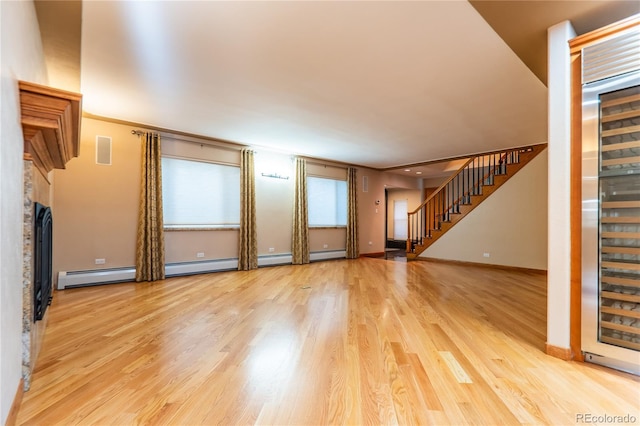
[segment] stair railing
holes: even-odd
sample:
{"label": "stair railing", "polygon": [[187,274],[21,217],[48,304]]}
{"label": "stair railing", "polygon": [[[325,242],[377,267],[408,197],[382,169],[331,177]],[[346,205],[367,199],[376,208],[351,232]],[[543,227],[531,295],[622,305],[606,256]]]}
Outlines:
{"label": "stair railing", "polygon": [[516,148],[479,155],[469,158],[460,168],[435,191],[416,209],[408,214],[408,234],[406,252],[413,253],[417,245],[423,245],[426,239],[431,239],[435,230],[440,230],[443,223],[451,221],[451,214],[460,214],[461,206],[471,204],[471,195],[482,195],[482,190],[485,185],[492,185],[496,175],[506,174],[508,164],[515,164],[520,162],[520,153],[533,150],[532,146],[525,148]]}

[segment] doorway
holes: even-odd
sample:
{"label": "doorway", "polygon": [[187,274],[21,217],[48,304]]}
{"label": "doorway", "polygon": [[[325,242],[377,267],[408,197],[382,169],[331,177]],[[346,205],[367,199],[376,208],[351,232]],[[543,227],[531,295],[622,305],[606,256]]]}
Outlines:
{"label": "doorway", "polygon": [[408,213],[416,208],[420,205],[422,192],[420,189],[385,188],[385,257],[390,258],[401,257],[406,258],[406,249],[408,218]]}

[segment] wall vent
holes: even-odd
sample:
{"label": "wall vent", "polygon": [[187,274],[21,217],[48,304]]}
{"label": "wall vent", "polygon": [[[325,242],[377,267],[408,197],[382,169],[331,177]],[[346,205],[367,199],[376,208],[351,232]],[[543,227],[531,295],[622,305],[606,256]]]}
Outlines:
{"label": "wall vent", "polygon": [[368,192],[368,176],[363,176],[363,192]]}
{"label": "wall vent", "polygon": [[592,45],[584,48],[582,56],[582,67],[583,71],[582,82],[584,84],[635,71],[640,69],[640,29],[635,27],[617,36]]}
{"label": "wall vent", "polygon": [[103,165],[112,165],[112,138],[107,136],[96,136],[96,164]]}

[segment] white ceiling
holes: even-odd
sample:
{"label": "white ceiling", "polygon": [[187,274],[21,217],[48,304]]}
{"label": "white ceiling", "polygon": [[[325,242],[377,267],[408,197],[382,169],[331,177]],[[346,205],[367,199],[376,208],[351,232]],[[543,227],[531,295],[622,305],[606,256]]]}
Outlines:
{"label": "white ceiling", "polygon": [[385,168],[504,148],[546,142],[547,90],[543,83],[533,74],[467,1],[368,2],[308,1],[127,2],[83,2],[81,84],[84,110],[91,114],[232,141],[243,144],[378,168]]}

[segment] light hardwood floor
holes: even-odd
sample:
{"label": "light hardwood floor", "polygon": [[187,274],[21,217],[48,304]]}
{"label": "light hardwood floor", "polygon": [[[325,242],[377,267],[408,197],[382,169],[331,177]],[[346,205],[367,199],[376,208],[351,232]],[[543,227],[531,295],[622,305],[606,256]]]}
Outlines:
{"label": "light hardwood floor", "polygon": [[562,361],[544,354],[546,322],[546,279],[543,275],[470,266],[363,258],[316,263],[300,266],[278,266],[246,272],[229,272],[174,278],[155,283],[117,284],[56,292],[40,357],[18,414],[18,424],[42,425],[55,424],[127,425],[132,424],[210,425],[262,424],[277,425],[364,424],[490,424],[582,424],[580,415],[634,416],[640,424],[640,389],[638,377],[589,364]]}

